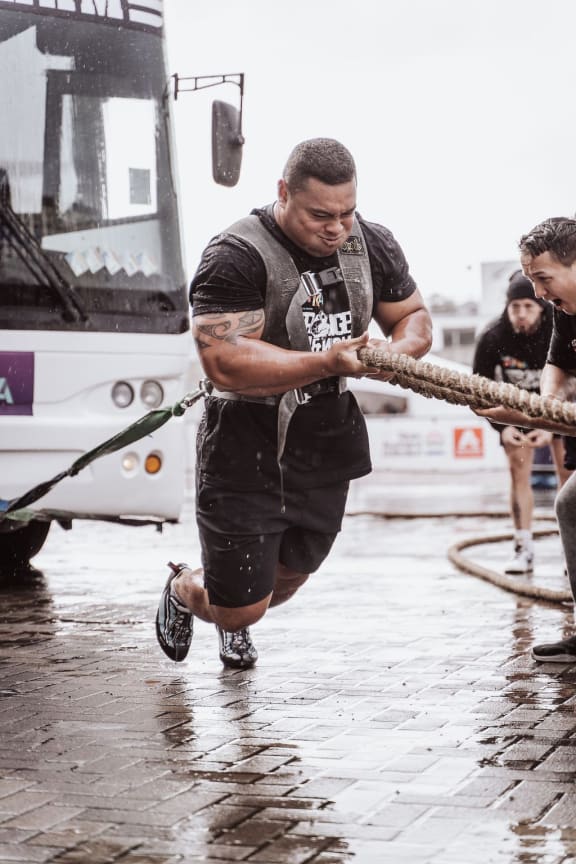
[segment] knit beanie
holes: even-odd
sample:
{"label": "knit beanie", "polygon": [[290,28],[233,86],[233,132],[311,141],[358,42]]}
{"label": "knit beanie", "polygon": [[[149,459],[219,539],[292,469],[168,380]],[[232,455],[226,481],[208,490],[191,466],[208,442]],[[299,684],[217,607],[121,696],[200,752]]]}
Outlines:
{"label": "knit beanie", "polygon": [[506,306],[512,301],[519,299],[530,299],[545,308],[546,304],[544,300],[536,297],[532,282],[519,270],[512,274],[509,280],[509,284],[506,295]]}

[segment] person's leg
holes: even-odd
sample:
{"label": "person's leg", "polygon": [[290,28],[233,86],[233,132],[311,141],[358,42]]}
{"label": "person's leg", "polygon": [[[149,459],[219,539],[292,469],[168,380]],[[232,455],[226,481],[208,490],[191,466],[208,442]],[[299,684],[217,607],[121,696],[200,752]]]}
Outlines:
{"label": "person's leg", "polygon": [[216,625],[220,644],[220,658],[225,665],[244,668],[254,665],[258,656],[256,649],[252,642],[247,622],[252,623],[264,614],[269,596],[259,603],[239,608],[239,618],[232,620],[226,607],[222,610],[225,614],[227,630],[217,624],[219,620],[223,620],[218,614],[218,609],[211,604],[205,587],[202,567],[194,571],[185,564],[170,564],[171,573],[163,590],[156,616],[156,633],[159,644],[168,657],[176,662],[184,660],[188,653],[192,640],[194,615]]}
{"label": "person's leg", "polygon": [[189,568],[182,568],[172,583],[172,588],[183,605],[195,616],[206,622],[215,624],[231,632],[252,625],[262,618],[266,611],[270,602],[271,593],[254,603],[236,607],[221,606],[216,603],[211,603],[208,591],[205,585],[204,570],[200,568],[193,570]]}
{"label": "person's leg", "polygon": [[[572,595],[576,600],[576,533],[573,528],[576,523],[576,472],[574,472],[563,485],[556,498],[555,509],[561,540],[571,586]],[[576,635],[554,643],[547,643],[532,647],[532,657],[539,662],[576,663]]]}
{"label": "person's leg", "polygon": [[516,531],[530,531],[532,526],[534,499],[531,483],[531,475],[534,453],[533,448],[526,445],[516,446],[503,444],[508,461],[510,480],[510,503],[512,519]]}
{"label": "person's leg", "polygon": [[576,471],[564,484],[556,496],[555,509],[559,531],[573,596],[576,598],[576,533],[574,529],[576,522]]}
{"label": "person's leg", "polygon": [[[245,493],[198,484],[196,501],[196,515],[202,551],[202,567],[194,570],[186,564],[169,565],[172,571],[163,590],[156,618],[157,638],[164,652],[175,661],[184,660],[191,644],[194,616],[216,625],[220,644],[220,657],[226,665],[243,666],[253,665],[258,654],[252,643],[248,628],[265,614],[272,593],[281,537],[285,519],[278,504],[277,496],[255,492]],[[254,533],[246,534],[247,524]],[[238,648],[244,649],[239,657]]]}
{"label": "person's leg", "polygon": [[558,490],[560,490],[572,473],[571,469],[566,468],[564,463],[565,459],[565,450],[564,439],[559,436],[553,438],[550,447],[555,469],[557,480]]}
{"label": "person's leg", "polygon": [[202,569],[194,570],[186,569],[174,580],[173,589],[188,610],[201,619],[216,625],[219,645],[219,655],[223,665],[237,669],[246,669],[254,665],[258,658],[258,653],[251,637],[249,627],[258,621],[265,613],[269,605],[271,594],[266,595],[263,599],[255,603],[237,607],[221,606],[210,602],[209,592],[205,586],[205,577]]}
{"label": "person's leg", "polygon": [[275,607],[284,603],[292,597],[296,592],[309,578],[309,574],[301,573],[288,568],[282,564],[278,564],[276,571],[276,576],[274,590],[270,602],[270,607]]}
{"label": "person's leg", "polygon": [[274,589],[270,603],[271,608],[280,605],[291,598],[306,583],[311,573],[317,571],[327,557],[340,530],[345,509],[349,485],[347,481],[334,486],[302,491],[296,498],[300,517],[283,533],[279,554],[279,562],[276,569]]}
{"label": "person's leg", "polygon": [[[341,526],[349,485],[347,481],[327,488],[285,493],[285,510],[277,508],[277,495],[250,493],[249,503],[243,494],[203,488],[197,498],[197,520],[201,539],[203,568],[194,570],[184,565],[171,565],[174,571],[164,591],[160,606],[168,609],[170,614],[161,617],[182,617],[183,621],[176,620],[176,637],[183,633],[185,645],[176,652],[167,648],[161,632],[167,628],[157,625],[158,639],[164,651],[174,659],[185,659],[191,639],[193,615],[216,625],[219,633],[222,659],[224,642],[237,643],[243,639],[226,640],[226,634],[238,635],[261,618],[269,606],[286,602],[321,564],[329,552]],[[254,533],[249,535],[234,533],[245,529],[248,504]],[[252,645],[249,654],[258,656]],[[240,665],[236,661],[226,665]]]}
{"label": "person's leg", "polygon": [[534,502],[534,497],[531,482],[531,475],[533,463],[534,449],[526,445],[517,446],[510,444],[503,444],[508,461],[510,480],[510,506],[514,529],[514,555],[512,559],[505,567],[505,573],[520,573],[531,572],[533,565],[533,554],[532,525]]}
{"label": "person's leg", "polygon": [[[565,441],[562,436],[554,436],[550,448],[554,464],[557,482],[557,490],[560,491],[572,473],[573,469],[566,467],[566,454]],[[564,563],[564,573],[568,576],[568,568]]]}
{"label": "person's leg", "polygon": [[208,622],[215,624],[218,637],[220,659],[226,667],[245,669],[253,666],[259,656],[248,628],[265,614],[271,597],[280,544],[280,534],[226,535],[212,531],[204,524],[200,529],[204,569],[194,571],[184,567],[174,580],[173,591],[187,611]]}

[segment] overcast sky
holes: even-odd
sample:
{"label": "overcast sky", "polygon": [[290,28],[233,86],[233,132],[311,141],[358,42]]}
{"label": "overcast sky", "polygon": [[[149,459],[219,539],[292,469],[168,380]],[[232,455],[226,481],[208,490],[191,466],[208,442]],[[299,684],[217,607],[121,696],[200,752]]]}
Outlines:
{"label": "overcast sky", "polygon": [[239,89],[231,85],[178,97],[175,120],[188,272],[191,276],[203,246],[214,234],[253,208],[274,201],[277,181],[291,146],[304,139],[319,136],[336,137],[352,150],[358,168],[358,210],[365,218],[388,225],[401,244],[424,296],[437,292],[461,299],[480,298],[480,262],[516,259],[518,237],[548,215],[573,215],[576,210],[576,146],[574,42],[576,31],[576,0],[356,0],[346,3],[341,0],[215,0],[211,3],[188,0],[165,0],[169,70],[183,76],[243,72],[245,76],[244,117],[245,144],[241,180],[235,188],[217,187],[212,181],[210,163],[210,105],[214,98],[237,101]]}

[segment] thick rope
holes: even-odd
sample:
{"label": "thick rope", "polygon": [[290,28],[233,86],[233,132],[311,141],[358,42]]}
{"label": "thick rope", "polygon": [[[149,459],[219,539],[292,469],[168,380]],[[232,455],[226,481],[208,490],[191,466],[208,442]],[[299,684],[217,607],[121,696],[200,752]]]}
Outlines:
{"label": "thick rope", "polygon": [[[459,570],[478,577],[512,593],[535,599],[544,600],[557,603],[573,603],[572,593],[568,591],[555,590],[536,585],[517,577],[513,577],[488,569],[469,560],[460,554],[461,550],[468,547],[490,543],[505,541],[512,539],[512,533],[480,537],[476,537],[463,540],[452,546],[448,549],[448,558]],[[553,535],[558,533],[557,529],[534,530],[534,537],[541,537]]]}
{"label": "thick rope", "polygon": [[453,404],[465,405],[472,408],[504,407],[518,410],[532,418],[543,418],[571,425],[576,425],[576,404],[551,397],[543,397],[508,383],[499,382],[477,375],[461,373],[423,361],[417,360],[407,355],[390,353],[378,349],[362,348],[357,354],[364,364],[395,373],[391,382],[429,398],[437,398]]}

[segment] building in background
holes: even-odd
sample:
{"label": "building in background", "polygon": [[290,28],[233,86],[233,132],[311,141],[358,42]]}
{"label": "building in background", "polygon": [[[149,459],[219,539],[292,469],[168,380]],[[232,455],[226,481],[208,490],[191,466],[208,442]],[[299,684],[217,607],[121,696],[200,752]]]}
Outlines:
{"label": "building in background", "polygon": [[500,315],[504,306],[509,276],[520,267],[518,260],[481,262],[481,301],[465,300],[461,303],[434,293],[427,301],[433,318],[434,328],[432,351],[438,357],[462,364],[471,366],[477,337],[486,324]]}

